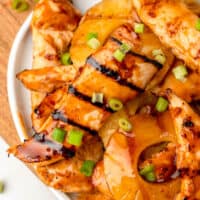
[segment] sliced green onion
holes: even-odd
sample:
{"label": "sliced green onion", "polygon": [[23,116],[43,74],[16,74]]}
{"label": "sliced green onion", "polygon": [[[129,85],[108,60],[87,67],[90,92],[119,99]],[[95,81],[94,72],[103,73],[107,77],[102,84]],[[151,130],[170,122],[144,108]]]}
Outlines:
{"label": "sliced green onion", "polygon": [[96,38],[90,38],[92,39],[88,40],[87,45],[91,48],[95,50],[99,48],[101,44],[99,40]]}
{"label": "sliced green onion", "polygon": [[123,104],[120,100],[113,98],[111,99],[110,99],[108,103],[110,108],[114,111],[118,111],[122,109],[123,108]]}
{"label": "sliced green onion", "polygon": [[81,169],[80,170],[81,173],[88,177],[90,177],[92,175],[94,167],[95,167],[95,162],[91,160],[86,160],[82,165]]}
{"label": "sliced green onion", "polygon": [[21,2],[21,0],[12,0],[11,5],[13,9],[17,9],[19,6]]}
{"label": "sliced green onion", "polygon": [[22,1],[17,5],[19,6],[15,9],[19,12],[23,12],[29,9],[29,4],[27,2],[23,1]]}
{"label": "sliced green onion", "polygon": [[102,93],[93,93],[92,98],[92,103],[99,103],[103,104],[103,102],[104,94]]}
{"label": "sliced green onion", "polygon": [[163,51],[161,50],[163,49],[156,49],[152,51],[152,54],[154,57],[158,55],[164,55]]}
{"label": "sliced green onion", "polygon": [[98,38],[98,33],[97,33],[92,32],[88,33],[87,37],[87,41],[88,41],[93,38]]}
{"label": "sliced green onion", "polygon": [[4,189],[4,184],[1,180],[0,182],[0,193],[3,193]]}
{"label": "sliced green onion", "polygon": [[150,164],[144,167],[144,168],[139,171],[139,172],[141,176],[144,176],[149,173],[154,171],[154,165],[152,164]]}
{"label": "sliced green onion", "polygon": [[70,54],[67,52],[61,55],[61,62],[63,65],[67,65],[66,66],[71,64],[71,61]]}
{"label": "sliced green onion", "polygon": [[129,52],[130,51],[132,47],[128,44],[127,43],[123,43],[120,47],[120,51],[125,54]]}
{"label": "sliced green onion", "polygon": [[164,98],[163,97],[159,97],[159,98],[156,104],[156,110],[159,112],[163,112],[167,110],[169,102]]}
{"label": "sliced green onion", "polygon": [[83,132],[79,130],[73,130],[75,129],[71,130],[68,132],[68,140],[67,140],[69,144],[77,146],[80,146],[82,142],[83,134]]}
{"label": "sliced green onion", "polygon": [[156,176],[154,172],[150,172],[145,175],[145,179],[150,182],[155,182],[156,180]]}
{"label": "sliced green onion", "polygon": [[66,131],[60,128],[56,128],[53,130],[52,137],[55,141],[56,141],[60,143],[63,143],[65,139],[66,133]]}
{"label": "sliced green onion", "polygon": [[157,55],[156,54],[155,59],[156,61],[163,65],[163,63],[164,65],[166,61],[166,57],[163,55],[159,55],[161,54]]}
{"label": "sliced green onion", "polygon": [[177,80],[183,81],[188,74],[187,68],[183,65],[181,65],[176,67],[172,70],[172,71],[174,75]]}
{"label": "sliced green onion", "polygon": [[137,33],[143,33],[144,31],[144,24],[140,23],[135,23],[134,26],[134,31]]}
{"label": "sliced green onion", "polygon": [[114,52],[113,56],[118,62],[122,62],[124,59],[126,55],[127,54],[123,53],[120,49],[118,49]]}
{"label": "sliced green onion", "polygon": [[196,30],[200,31],[200,17],[197,21],[195,26]]}
{"label": "sliced green onion", "polygon": [[118,120],[120,121],[117,123],[119,123],[119,127],[124,131],[129,132],[132,130],[132,123],[131,125],[130,121],[126,120],[128,119],[122,118]]}

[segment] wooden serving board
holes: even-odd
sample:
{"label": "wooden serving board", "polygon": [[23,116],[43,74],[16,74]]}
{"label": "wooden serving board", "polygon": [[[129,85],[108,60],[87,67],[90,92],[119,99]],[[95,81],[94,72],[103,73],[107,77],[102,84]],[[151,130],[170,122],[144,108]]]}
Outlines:
{"label": "wooden serving board", "polygon": [[27,0],[28,3],[29,1],[30,6],[29,10],[25,12],[19,13],[12,9],[10,5],[10,0],[0,0],[0,136],[1,136],[6,140],[9,145],[14,145],[18,143],[19,139],[17,135],[16,130],[13,123],[10,111],[8,102],[7,89],[7,67],[8,59],[11,47],[16,34],[22,24],[31,11],[34,5],[34,0]]}

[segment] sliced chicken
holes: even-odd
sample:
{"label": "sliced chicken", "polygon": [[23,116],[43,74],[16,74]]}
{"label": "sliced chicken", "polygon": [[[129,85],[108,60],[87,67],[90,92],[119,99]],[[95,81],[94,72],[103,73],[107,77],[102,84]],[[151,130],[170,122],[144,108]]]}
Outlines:
{"label": "sliced chicken", "polygon": [[110,191],[109,187],[106,180],[105,173],[104,165],[104,161],[100,161],[96,166],[94,170],[93,176],[92,177],[92,181],[95,188],[103,194],[105,194],[105,195],[110,197],[111,199],[112,195]]}
{"label": "sliced chicken", "polygon": [[50,117],[52,112],[58,107],[59,107],[60,103],[62,100],[64,95],[67,93],[68,87],[63,87],[56,90],[56,91],[47,95],[40,104],[40,105],[37,106],[32,113],[31,118],[32,116],[32,123],[33,127],[36,132],[39,132],[43,130],[43,125],[47,122],[49,117]]}
{"label": "sliced chicken", "polygon": [[170,72],[166,77],[161,87],[161,90],[164,91],[169,88],[178,96],[188,102],[196,101],[200,99],[200,87],[199,89],[200,81],[200,77],[198,73],[194,71],[190,70],[188,70],[188,74],[185,78],[184,80],[177,80],[173,73],[173,69],[178,66],[183,65],[184,65],[183,61],[177,60],[176,60],[173,67]]}
{"label": "sliced chicken", "polygon": [[[33,69],[46,67],[53,66],[60,66],[62,65],[60,61],[60,55],[66,51],[67,51],[69,45],[73,37],[73,33],[77,27],[80,20],[80,14],[72,5],[69,1],[63,0],[56,0],[58,1],[50,0],[40,0],[37,4],[34,10],[33,14],[32,23],[31,28],[32,26],[33,42]],[[45,96],[45,93],[41,93],[33,92],[32,95],[32,105],[33,109],[40,104],[42,100]]]}
{"label": "sliced chicken", "polygon": [[111,138],[104,155],[104,168],[106,180],[107,183],[109,188],[112,195],[115,200],[120,200],[124,199],[129,200],[136,198],[138,190],[139,190],[139,185],[136,179],[136,174],[135,174],[132,162],[131,154],[131,150],[130,145],[133,149],[134,143],[134,139],[132,138],[127,137],[124,135],[120,133],[114,133]]}
{"label": "sliced chicken", "polygon": [[196,24],[199,17],[190,10],[187,7],[182,1],[178,0],[133,0],[135,6],[139,16],[143,22],[149,26],[153,32],[157,35],[163,44],[171,48],[174,54],[179,58],[183,60],[190,68],[195,70],[200,71],[200,32],[196,28]]}
{"label": "sliced chicken", "polygon": [[[98,92],[103,93],[105,98],[106,104],[110,98],[116,98],[120,100],[124,103],[133,98],[140,92],[144,90],[148,85],[161,67],[165,68],[167,66],[163,66],[154,60],[152,54],[153,48],[157,49],[159,46],[158,44],[152,47],[146,48],[142,48],[142,43],[147,43],[146,40],[134,32],[131,24],[126,24],[117,28],[111,35],[106,44],[89,57],[86,64],[83,69],[81,73],[74,82],[73,85],[78,92],[90,97],[91,97],[94,92]],[[119,49],[122,44],[127,44],[133,49],[125,55],[123,62],[118,62],[113,56],[115,51]],[[172,64],[173,58],[170,53],[165,50],[164,51],[169,59],[166,64],[168,66]]]}
{"label": "sliced chicken", "polygon": [[178,169],[180,170],[183,177],[182,182],[181,192],[177,198],[179,198],[179,196],[183,196],[188,198],[193,197],[195,191],[194,188],[193,178],[197,175],[200,169],[200,139],[199,135],[200,131],[200,119],[199,115],[195,113],[189,105],[184,101],[176,96],[169,90],[167,92],[167,96],[169,100],[170,104],[170,110],[175,128],[176,132],[177,142],[178,143],[176,152],[177,156],[176,164]]}
{"label": "sliced chicken", "polygon": [[24,84],[27,89],[34,91],[45,93],[50,93],[64,85],[67,84],[71,83],[75,78],[77,72],[75,68],[71,65],[67,66],[51,67],[46,67],[39,69],[25,70],[17,74],[17,78]]}
{"label": "sliced chicken", "polygon": [[33,15],[32,21],[33,41],[34,46],[33,53],[33,68],[41,68],[49,66],[61,66],[60,58],[60,54],[66,51],[71,40],[73,36],[73,33],[77,27],[80,19],[80,14],[72,5],[69,1],[65,0],[56,0],[58,1],[50,0],[40,0],[37,4],[34,10]]}
{"label": "sliced chicken", "polygon": [[40,178],[48,185],[64,192],[69,192],[67,193],[76,192],[87,192],[92,190],[93,188],[92,181],[91,177],[87,177],[80,172],[81,167],[84,161],[87,160],[91,160],[95,162],[95,163],[99,161],[102,157],[103,151],[103,147],[101,141],[96,137],[89,137],[91,138],[84,142],[84,145],[81,146],[76,153],[75,157],[74,157],[70,159],[66,159],[50,165],[36,167],[36,171]]}

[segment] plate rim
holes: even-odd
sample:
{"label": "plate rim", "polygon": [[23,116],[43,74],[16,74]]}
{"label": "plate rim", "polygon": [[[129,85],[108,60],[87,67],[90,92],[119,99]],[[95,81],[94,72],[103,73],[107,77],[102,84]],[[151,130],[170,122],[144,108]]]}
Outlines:
{"label": "plate rim", "polygon": [[[19,111],[17,105],[15,86],[14,87],[16,77],[15,73],[17,54],[18,49],[22,41],[26,34],[29,30],[32,18],[33,13],[31,12],[22,25],[17,33],[13,42],[8,60],[7,69],[7,82],[6,80],[7,86],[7,93],[8,97],[9,107],[11,114],[12,119],[18,135],[20,139],[20,141],[24,141],[25,137],[24,132],[24,128],[21,122],[19,115],[18,116]],[[69,200],[69,197],[64,193],[54,189],[47,186],[55,196],[56,197],[60,200]],[[39,177],[37,177],[40,181]]]}

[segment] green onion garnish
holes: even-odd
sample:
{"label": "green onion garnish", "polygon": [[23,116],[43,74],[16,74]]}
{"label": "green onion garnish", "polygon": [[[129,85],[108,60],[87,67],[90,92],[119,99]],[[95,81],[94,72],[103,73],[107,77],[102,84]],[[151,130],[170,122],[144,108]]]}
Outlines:
{"label": "green onion garnish", "polygon": [[103,102],[104,94],[102,93],[93,93],[92,98],[92,103],[99,103],[103,104]]}
{"label": "green onion garnish", "polygon": [[134,31],[137,33],[143,33],[144,31],[144,24],[140,23],[135,23],[134,26]]}
{"label": "green onion garnish", "polygon": [[66,66],[71,64],[71,61],[70,54],[67,52],[61,55],[61,62],[63,65],[67,65]]}
{"label": "green onion garnish", "polygon": [[139,171],[139,174],[144,177],[147,181],[151,182],[155,182],[156,181],[156,177],[155,172],[154,173],[155,168],[153,164],[150,164],[144,167],[144,168]]}
{"label": "green onion garnish", "polygon": [[167,110],[169,102],[164,98],[163,97],[159,97],[157,102],[156,105],[156,110],[159,112],[163,112]]}
{"label": "green onion garnish", "polygon": [[101,44],[99,40],[96,38],[91,38],[91,39],[87,41],[87,45],[91,48],[95,50],[99,48]]}
{"label": "green onion garnish", "polygon": [[123,53],[120,49],[118,49],[114,52],[113,56],[118,62],[122,62],[124,59],[126,55],[127,54]]}
{"label": "green onion garnish", "polygon": [[114,111],[118,111],[122,109],[123,108],[123,104],[120,100],[113,98],[109,100],[108,104],[110,108]]}
{"label": "green onion garnish", "polygon": [[120,47],[120,48],[115,51],[113,55],[113,56],[118,62],[122,62],[124,59],[126,55],[126,53],[128,53],[131,49],[132,48],[129,44],[123,43]]}
{"label": "green onion garnish", "polygon": [[66,131],[60,128],[56,128],[53,130],[52,137],[55,141],[56,141],[60,143],[63,143],[64,139],[65,141]]}
{"label": "green onion garnish", "polygon": [[77,146],[80,146],[82,142],[83,134],[83,132],[79,130],[75,130],[73,129],[69,131],[68,134],[68,140],[67,140],[69,144]]}
{"label": "green onion garnish", "polygon": [[26,1],[22,0],[12,0],[11,4],[12,8],[18,11],[18,12],[22,12],[28,10],[29,6],[29,5]]}
{"label": "green onion garnish", "polygon": [[4,184],[1,180],[0,182],[0,193],[3,193],[4,189]]}
{"label": "green onion garnish", "polygon": [[200,31],[200,17],[197,21],[195,26],[196,30]]}
{"label": "green onion garnish", "polygon": [[145,175],[145,179],[150,182],[155,182],[156,180],[156,176],[154,172],[150,172]]}
{"label": "green onion garnish", "polygon": [[87,41],[88,41],[93,38],[98,38],[98,33],[97,33],[92,32],[88,33],[87,37]]}
{"label": "green onion garnish", "polygon": [[150,164],[144,167],[144,168],[139,171],[140,175],[145,176],[147,173],[155,171],[154,170],[154,165]]}
{"label": "green onion garnish", "polygon": [[129,44],[125,43],[123,43],[120,47],[120,51],[124,53],[124,54],[128,53],[131,49],[132,48]]}
{"label": "green onion garnish", "polygon": [[155,59],[156,61],[163,65],[163,63],[164,65],[166,61],[166,57],[163,55],[159,55],[161,54],[157,55],[156,54]]}
{"label": "green onion garnish", "polygon": [[183,81],[188,74],[187,68],[183,65],[181,65],[176,67],[172,70],[172,71],[174,75],[177,80]]}
{"label": "green onion garnish", "polygon": [[22,12],[28,10],[29,8],[29,4],[26,2],[21,2],[21,3],[17,9],[18,12]]}
{"label": "green onion garnish", "polygon": [[164,55],[163,51],[161,50],[163,49],[156,49],[152,51],[152,54],[154,57],[158,55]]}
{"label": "green onion garnish", "polygon": [[21,2],[21,0],[12,0],[11,5],[13,9],[17,9],[19,6]]}
{"label": "green onion garnish", "polygon": [[86,160],[82,165],[81,169],[80,170],[81,173],[88,177],[90,177],[92,175],[95,164],[95,162],[91,160]]}
{"label": "green onion garnish", "polygon": [[119,120],[118,124],[119,122],[119,126],[123,131],[127,132],[130,132],[132,129],[132,125],[127,119],[123,118],[119,119]]}

